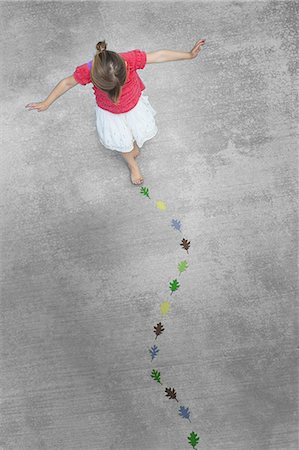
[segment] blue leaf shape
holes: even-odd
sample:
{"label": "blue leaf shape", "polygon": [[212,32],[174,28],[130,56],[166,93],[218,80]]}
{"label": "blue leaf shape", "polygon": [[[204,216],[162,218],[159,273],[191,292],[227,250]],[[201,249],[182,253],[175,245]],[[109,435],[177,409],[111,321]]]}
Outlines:
{"label": "blue leaf shape", "polygon": [[159,351],[158,347],[155,344],[154,347],[153,345],[149,351],[151,355],[152,359],[153,360],[157,355]]}
{"label": "blue leaf shape", "polygon": [[174,219],[172,219],[171,224],[172,227],[177,230],[181,232],[181,224],[180,220]]}
{"label": "blue leaf shape", "polygon": [[183,418],[184,418],[188,419],[191,424],[191,421],[189,417],[190,417],[190,412],[188,407],[185,408],[184,406],[180,406],[179,413],[179,415]]}

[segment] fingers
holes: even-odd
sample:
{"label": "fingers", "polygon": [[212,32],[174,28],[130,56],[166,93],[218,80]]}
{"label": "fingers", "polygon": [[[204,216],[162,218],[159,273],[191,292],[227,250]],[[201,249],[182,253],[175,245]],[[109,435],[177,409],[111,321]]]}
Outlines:
{"label": "fingers", "polygon": [[41,107],[41,105],[34,103],[30,103],[32,104],[29,104],[25,106],[27,109],[27,110],[38,109],[38,111]]}
{"label": "fingers", "polygon": [[196,44],[196,47],[199,46],[203,45],[205,43],[205,39],[203,39],[199,40]]}
{"label": "fingers", "polygon": [[206,38],[203,38],[198,41],[197,42],[193,48],[191,52],[193,55],[193,57],[196,57],[199,53],[200,52],[202,47],[205,43]]}
{"label": "fingers", "polygon": [[201,50],[201,46],[205,44],[205,39],[200,39],[195,45],[193,49],[193,51],[199,52]]}

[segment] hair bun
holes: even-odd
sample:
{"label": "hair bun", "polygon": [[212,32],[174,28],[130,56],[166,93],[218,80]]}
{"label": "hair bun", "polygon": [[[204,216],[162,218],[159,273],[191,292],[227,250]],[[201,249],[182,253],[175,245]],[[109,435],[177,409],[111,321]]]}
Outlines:
{"label": "hair bun", "polygon": [[106,49],[107,48],[107,44],[106,44],[105,40],[103,41],[99,41],[96,46],[96,50],[97,49],[99,54],[103,53]]}

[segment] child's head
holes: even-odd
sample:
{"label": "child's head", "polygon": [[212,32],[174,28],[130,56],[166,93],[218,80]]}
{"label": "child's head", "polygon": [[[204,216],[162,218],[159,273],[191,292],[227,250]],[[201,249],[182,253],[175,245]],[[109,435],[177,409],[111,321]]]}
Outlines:
{"label": "child's head", "polygon": [[127,68],[124,60],[114,51],[106,50],[107,46],[105,40],[97,43],[96,48],[98,51],[94,58],[94,62],[91,71],[91,80],[98,88],[106,92],[113,103],[117,104],[121,93],[121,88],[125,83],[127,76]]}

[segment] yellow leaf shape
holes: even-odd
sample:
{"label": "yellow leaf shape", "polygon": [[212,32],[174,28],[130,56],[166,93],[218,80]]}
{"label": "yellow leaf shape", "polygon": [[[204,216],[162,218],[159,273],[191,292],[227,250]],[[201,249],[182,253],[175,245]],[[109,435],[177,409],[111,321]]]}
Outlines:
{"label": "yellow leaf shape", "polygon": [[160,304],[160,310],[162,315],[168,314],[166,313],[169,311],[170,307],[170,302],[168,301],[166,301]]}
{"label": "yellow leaf shape", "polygon": [[156,201],[156,207],[161,210],[165,210],[166,209],[166,205],[165,202],[164,202],[160,200]]}

